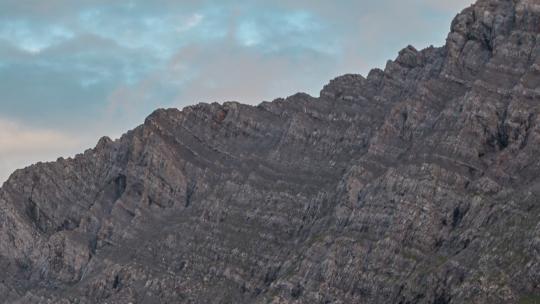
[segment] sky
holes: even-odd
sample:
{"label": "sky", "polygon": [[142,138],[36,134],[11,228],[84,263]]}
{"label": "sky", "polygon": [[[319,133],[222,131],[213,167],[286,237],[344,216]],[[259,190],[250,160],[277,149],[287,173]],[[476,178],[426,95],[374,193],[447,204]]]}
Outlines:
{"label": "sky", "polygon": [[474,0],[295,0],[250,1],[228,0],[135,0],[131,1],[89,0],[0,0],[0,184],[15,170],[39,161],[52,161],[60,156],[67,157],[94,146],[100,137],[106,135],[114,138],[142,123],[147,115],[159,107],[182,107],[200,102],[236,101],[254,104],[303,91],[317,97],[320,90],[330,79],[345,73],[367,74],[374,67],[384,68],[387,59],[394,59],[400,49],[413,44],[417,49],[443,45],[453,17],[462,9],[470,5]]}

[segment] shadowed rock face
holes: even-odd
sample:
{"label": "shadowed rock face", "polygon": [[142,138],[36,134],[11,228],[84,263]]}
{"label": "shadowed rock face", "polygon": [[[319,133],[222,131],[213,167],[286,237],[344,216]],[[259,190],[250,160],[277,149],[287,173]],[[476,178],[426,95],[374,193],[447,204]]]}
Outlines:
{"label": "shadowed rock face", "polygon": [[384,71],[375,69],[366,77],[346,74],[331,81],[316,99],[303,93],[254,106],[229,102],[222,104],[202,104],[182,109],[156,110],[143,124],[115,141],[103,137],[96,147],[71,159],[39,164],[15,172],[0,190],[0,293],[2,303],[470,303],[534,303],[540,296],[540,40],[540,2],[533,0],[481,0],[455,17],[445,46],[418,51],[410,46],[401,51],[396,61],[389,61]]}

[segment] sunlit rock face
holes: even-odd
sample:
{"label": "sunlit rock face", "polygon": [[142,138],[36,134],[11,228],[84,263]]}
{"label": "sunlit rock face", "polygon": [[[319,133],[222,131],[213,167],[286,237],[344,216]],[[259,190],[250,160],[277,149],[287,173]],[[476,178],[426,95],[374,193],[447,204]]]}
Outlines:
{"label": "sunlit rock face", "polygon": [[254,106],[231,102],[155,111],[143,124],[117,140],[101,139],[96,147],[70,159],[36,165],[15,172],[0,190],[0,303],[468,303],[532,303],[540,299],[540,47],[540,3],[535,0],[481,0],[455,17],[445,47],[417,50],[410,45],[382,70],[372,70],[367,77],[346,74],[331,81],[316,99],[304,93]]}

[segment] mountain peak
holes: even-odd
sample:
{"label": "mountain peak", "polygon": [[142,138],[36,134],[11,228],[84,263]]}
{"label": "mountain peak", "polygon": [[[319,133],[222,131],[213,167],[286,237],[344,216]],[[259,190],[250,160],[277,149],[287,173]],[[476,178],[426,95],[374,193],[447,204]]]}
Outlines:
{"label": "mountain peak", "polygon": [[408,45],[383,69],[373,69],[368,75],[346,74],[329,81],[317,98],[301,93],[252,106],[234,102],[198,104],[181,109],[159,109],[150,114],[143,124],[114,141],[104,136],[95,148],[73,158],[19,169],[0,189],[0,269],[5,275],[0,283],[1,303],[415,303],[419,304],[490,303],[534,303],[540,296],[540,89],[540,49],[537,44],[540,10],[536,1],[481,0],[455,17],[445,46],[420,50]]}

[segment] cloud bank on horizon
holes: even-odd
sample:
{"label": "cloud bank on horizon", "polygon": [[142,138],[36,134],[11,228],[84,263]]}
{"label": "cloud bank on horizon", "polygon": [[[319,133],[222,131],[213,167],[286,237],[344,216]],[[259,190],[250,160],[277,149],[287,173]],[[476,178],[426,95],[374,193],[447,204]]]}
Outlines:
{"label": "cloud bank on horizon", "polygon": [[60,0],[40,1],[3,0],[0,4],[0,184],[13,170],[40,160],[53,160],[93,146],[101,135],[116,136],[142,122],[145,116],[157,107],[182,107],[193,103],[233,100],[253,104],[302,91],[316,96],[325,83],[333,77],[347,73],[367,73],[372,67],[384,67],[386,60],[395,58],[399,50],[409,44],[419,48],[443,44],[452,18],[463,8],[471,4],[474,0],[411,0],[406,3],[398,0],[277,1],[201,0],[116,1],[94,0]]}

